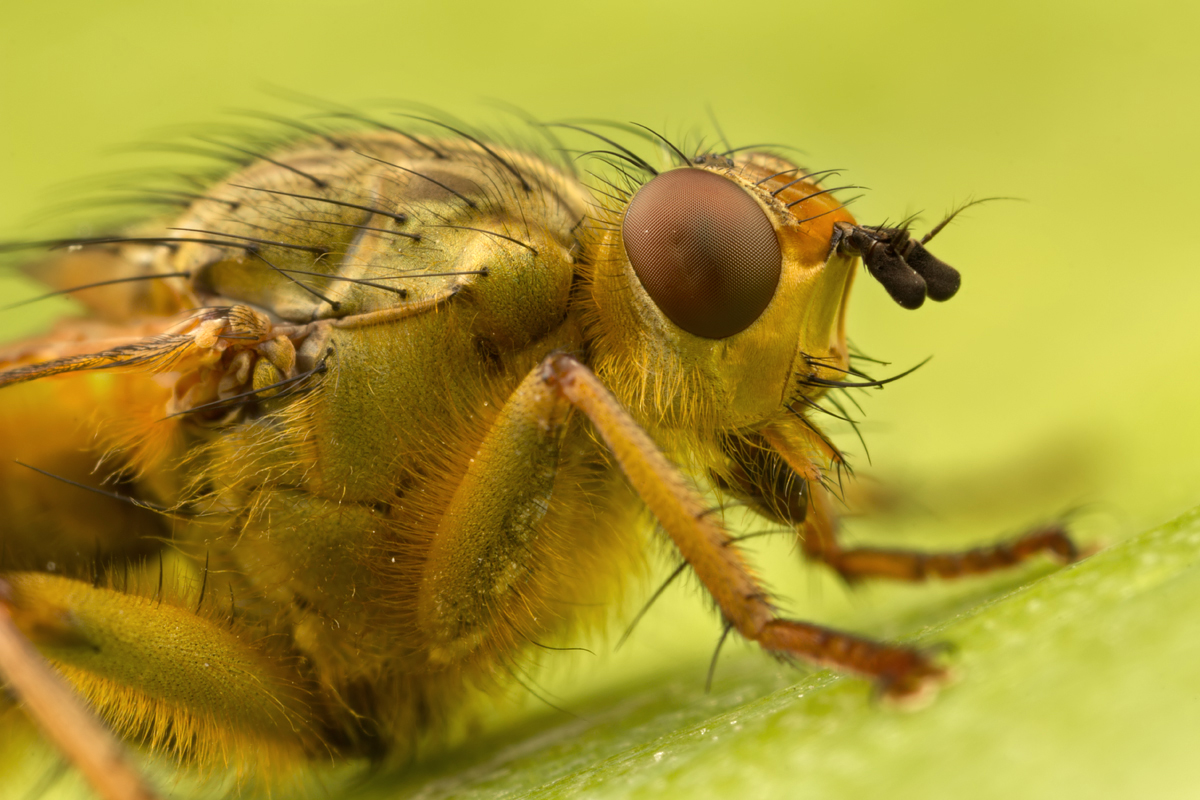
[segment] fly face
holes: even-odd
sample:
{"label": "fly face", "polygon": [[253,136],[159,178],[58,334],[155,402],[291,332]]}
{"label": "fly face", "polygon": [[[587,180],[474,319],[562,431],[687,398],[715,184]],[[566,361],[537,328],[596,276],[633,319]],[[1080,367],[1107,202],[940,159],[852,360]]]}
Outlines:
{"label": "fly face", "polygon": [[799,394],[812,398],[824,391],[818,382],[842,379],[850,368],[845,329],[846,306],[858,256],[903,306],[914,307],[914,294],[925,297],[924,275],[930,275],[929,296],[944,301],[957,290],[957,274],[900,229],[860,227],[832,190],[819,186],[830,171],[815,173],[771,155],[754,153],[735,159],[714,155],[698,156],[685,166],[655,175],[630,194],[624,207],[612,210],[604,223],[593,287],[600,368],[630,408],[651,409],[645,422],[679,428],[735,430],[762,425]]}

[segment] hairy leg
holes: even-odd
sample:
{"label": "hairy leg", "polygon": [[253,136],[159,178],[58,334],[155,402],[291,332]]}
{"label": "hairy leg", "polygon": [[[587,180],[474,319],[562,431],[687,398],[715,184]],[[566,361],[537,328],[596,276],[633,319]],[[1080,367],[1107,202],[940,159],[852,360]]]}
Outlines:
{"label": "hairy leg", "polygon": [[26,710],[44,732],[74,764],[78,765],[98,795],[108,800],[152,800],[158,796],[129,763],[123,747],[110,732],[86,709],[81,700],[27,641],[13,621],[10,605],[11,588],[0,579],[0,678],[20,698]]}
{"label": "hairy leg", "polygon": [[622,469],[712,597],[729,625],[746,638],[781,657],[796,658],[871,677],[888,696],[901,697],[915,694],[943,677],[943,670],[917,650],[874,641],[805,622],[780,618],[769,598],[727,532],[708,510],[702,496],[694,490],[648,435],[618,403],[586,366],[567,355],[551,356],[541,368],[545,384],[586,415],[611,449]]}
{"label": "hairy leg", "polygon": [[152,749],[204,767],[221,764],[256,773],[281,768],[320,749],[319,727],[308,712],[307,689],[280,653],[270,651],[261,639],[234,621],[214,591],[205,597],[186,580],[158,582],[148,569],[132,576],[122,591],[45,573],[19,572],[2,576],[9,590],[4,606],[16,630],[41,653],[64,679],[121,737],[143,743]]}

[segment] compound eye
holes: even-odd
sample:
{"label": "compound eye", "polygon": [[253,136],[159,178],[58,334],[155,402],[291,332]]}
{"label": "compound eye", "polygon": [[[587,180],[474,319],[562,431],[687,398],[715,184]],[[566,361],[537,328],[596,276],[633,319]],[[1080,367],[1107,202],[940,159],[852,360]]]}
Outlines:
{"label": "compound eye", "polygon": [[732,181],[703,169],[683,168],[660,174],[640,188],[626,209],[622,229],[626,255],[647,293],[671,321],[694,336],[721,340],[745,329],[762,314],[775,293],[780,277],[782,260],[779,242],[769,218],[747,191]]}

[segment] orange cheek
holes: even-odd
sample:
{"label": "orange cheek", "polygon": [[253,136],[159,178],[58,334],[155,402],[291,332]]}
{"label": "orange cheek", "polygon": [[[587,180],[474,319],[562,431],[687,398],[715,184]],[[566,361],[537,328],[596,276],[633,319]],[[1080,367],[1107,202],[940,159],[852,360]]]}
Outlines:
{"label": "orange cheek", "polygon": [[840,222],[856,223],[849,211],[842,207],[842,202],[830,194],[813,194],[820,190],[804,182],[779,193],[778,198],[786,204],[792,203],[790,210],[797,222],[790,224],[779,232],[781,243],[788,254],[804,266],[814,266],[828,259],[835,223]]}
{"label": "orange cheek", "polygon": [[[820,171],[813,172],[772,156],[758,153],[750,155],[740,166],[742,177],[772,197],[775,202],[786,207],[792,218],[787,220],[778,232],[786,257],[807,268],[823,263],[829,255],[830,243],[835,224],[840,221],[856,224],[854,219],[832,192],[818,185],[823,179],[834,177]],[[810,175],[811,179],[797,179]]]}

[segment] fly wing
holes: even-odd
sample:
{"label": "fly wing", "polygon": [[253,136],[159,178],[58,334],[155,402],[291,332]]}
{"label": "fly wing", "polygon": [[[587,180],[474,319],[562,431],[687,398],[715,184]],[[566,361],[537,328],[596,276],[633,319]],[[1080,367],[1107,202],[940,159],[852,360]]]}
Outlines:
{"label": "fly wing", "polygon": [[[74,245],[68,243],[51,251],[48,257],[31,262],[22,268],[24,272],[55,293],[68,294],[86,307],[90,318],[113,324],[128,324],[143,318],[172,316],[195,306],[190,283],[184,277],[175,275],[157,245],[139,242],[103,241],[94,244]],[[153,239],[162,235],[162,229],[156,225],[127,231],[111,239]]]}

